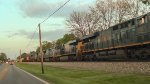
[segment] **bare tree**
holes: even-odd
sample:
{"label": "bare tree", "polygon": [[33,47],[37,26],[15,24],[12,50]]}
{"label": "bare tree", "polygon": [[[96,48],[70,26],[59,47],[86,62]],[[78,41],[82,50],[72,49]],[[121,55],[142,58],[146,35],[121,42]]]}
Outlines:
{"label": "bare tree", "polygon": [[129,4],[130,8],[130,13],[129,11],[130,18],[136,17],[140,15],[144,14],[150,11],[150,7],[149,9],[150,6],[148,4],[144,4],[142,1],[144,0],[127,0],[125,1]]}
{"label": "bare tree", "polygon": [[127,18],[128,12],[129,14],[130,7],[129,3],[124,0],[118,0],[114,3],[115,7],[115,11],[116,19],[115,21],[117,21],[113,24],[120,23],[126,20]]}
{"label": "bare tree", "polygon": [[141,2],[145,4],[150,5],[150,0],[140,0],[143,1]]}
{"label": "bare tree", "polygon": [[76,35],[74,36],[79,36],[80,37],[86,35],[86,28],[84,26],[84,22],[85,12],[75,12],[75,11],[70,15],[69,19],[66,20],[67,23],[66,23],[68,27],[69,29],[70,27],[70,31],[74,34]]}
{"label": "bare tree", "polygon": [[117,24],[132,18],[135,17],[136,17],[144,13],[149,12],[150,9],[147,7],[150,6],[145,4],[140,0],[96,0],[96,2],[94,6],[90,6],[89,8],[90,10],[86,12],[80,12],[74,11],[66,21],[67,23],[68,28],[70,28],[71,32],[77,37],[82,37],[89,34],[96,32],[94,31],[99,31],[107,29],[113,25]]}
{"label": "bare tree", "polygon": [[113,1],[111,0],[107,0],[103,1],[101,0],[97,0],[95,5],[96,6],[92,8],[93,10],[91,11],[95,10],[93,14],[96,15],[98,14],[100,18],[98,24],[98,30],[102,30],[107,29],[110,27],[113,22],[113,18],[114,14],[112,13],[116,10],[114,10],[115,6],[113,5]]}
{"label": "bare tree", "polygon": [[111,26],[122,22],[127,20],[138,16],[148,12],[150,11],[149,7],[150,6],[143,3],[142,2],[141,0],[97,0],[95,6],[91,7],[92,10],[90,10],[95,12],[92,14],[96,15],[98,14],[100,18],[98,22],[98,30],[102,30],[107,29]]}
{"label": "bare tree", "polygon": [[97,24],[99,20],[99,18],[97,17],[93,17],[93,14],[90,12],[76,12],[74,11],[70,16],[70,18],[66,20],[68,28],[70,28],[71,32],[74,34],[75,34],[76,37],[82,37],[91,33],[95,32],[96,29],[95,24]]}

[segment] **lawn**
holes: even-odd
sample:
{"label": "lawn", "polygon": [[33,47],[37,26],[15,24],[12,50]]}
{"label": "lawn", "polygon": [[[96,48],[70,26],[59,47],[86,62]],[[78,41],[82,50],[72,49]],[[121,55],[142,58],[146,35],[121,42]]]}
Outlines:
{"label": "lawn", "polygon": [[36,65],[20,63],[17,63],[16,66],[33,74],[38,77],[43,79],[53,84],[150,84],[150,75],[146,74],[148,75],[140,74],[131,74],[115,73],[111,73],[100,71],[83,70],[75,69],[77,70],[73,69],[67,69],[55,67],[46,66],[44,67],[45,71],[45,74],[41,74],[41,69],[40,65]]}

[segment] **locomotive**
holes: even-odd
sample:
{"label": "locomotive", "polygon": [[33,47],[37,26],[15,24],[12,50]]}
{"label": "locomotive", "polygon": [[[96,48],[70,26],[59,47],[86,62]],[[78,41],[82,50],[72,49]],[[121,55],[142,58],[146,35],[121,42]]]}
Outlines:
{"label": "locomotive", "polygon": [[148,13],[141,16],[134,18],[131,19],[115,25],[105,30],[99,31],[89,35],[83,37],[79,39],[77,39],[70,41],[61,47],[53,50],[49,49],[46,53],[45,52],[44,59],[48,59],[48,61],[91,61],[102,60],[107,59],[105,60],[114,59],[150,59],[150,13]]}

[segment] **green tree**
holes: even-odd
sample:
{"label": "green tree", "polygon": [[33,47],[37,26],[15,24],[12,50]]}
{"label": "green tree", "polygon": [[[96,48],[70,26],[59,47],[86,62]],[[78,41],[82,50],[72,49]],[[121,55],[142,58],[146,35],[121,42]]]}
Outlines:
{"label": "green tree", "polygon": [[27,54],[28,53],[22,53],[21,56],[21,58],[26,58]]}
{"label": "green tree", "polygon": [[7,57],[5,53],[0,53],[0,60],[2,61],[6,61],[7,59]]}
{"label": "green tree", "polygon": [[[63,36],[64,37],[59,39],[55,42],[56,41],[51,42],[45,41],[42,42],[42,46],[43,50],[47,50],[48,49],[57,47],[62,45],[68,42],[68,41],[76,39],[74,35],[75,34],[66,34]],[[38,46],[36,50],[36,53],[39,53],[40,51],[40,47]]]}
{"label": "green tree", "polygon": [[61,38],[56,41],[56,45],[59,46],[60,46],[68,42],[69,41],[76,39],[74,35],[75,34],[66,34],[62,37],[64,38]]}
{"label": "green tree", "polygon": [[52,48],[53,44],[52,42],[44,41],[43,40],[42,45],[43,50],[48,50],[46,49]]}
{"label": "green tree", "polygon": [[[53,42],[44,41],[43,40],[42,45],[43,50],[46,50],[53,47]],[[36,53],[40,52],[40,47],[37,47],[36,52]]]}

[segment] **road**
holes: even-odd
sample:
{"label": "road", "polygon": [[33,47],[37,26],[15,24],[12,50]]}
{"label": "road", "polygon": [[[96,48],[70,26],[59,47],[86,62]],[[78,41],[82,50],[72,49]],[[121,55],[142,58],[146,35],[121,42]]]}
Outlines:
{"label": "road", "polygon": [[4,65],[0,65],[0,84],[45,84],[43,81],[39,80],[36,78],[30,75],[16,67],[15,65],[3,64]]}

